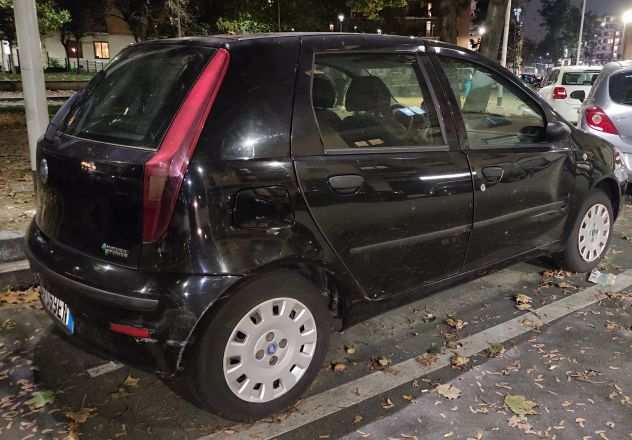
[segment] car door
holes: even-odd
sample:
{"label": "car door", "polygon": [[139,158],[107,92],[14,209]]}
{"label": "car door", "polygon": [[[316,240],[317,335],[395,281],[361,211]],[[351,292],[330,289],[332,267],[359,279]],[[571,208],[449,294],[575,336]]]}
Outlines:
{"label": "car door", "polygon": [[564,226],[567,220],[570,198],[575,186],[574,169],[570,138],[553,142],[546,140],[546,119],[553,120],[554,116],[548,113],[508,75],[481,60],[471,56],[465,57],[453,50],[442,50],[435,59],[443,71],[448,85],[445,89],[453,91],[450,100],[461,114],[463,142],[474,177],[474,221],[465,270],[470,270],[492,264],[540,248],[544,248],[562,239]]}
{"label": "car door", "polygon": [[345,38],[344,41],[315,37],[304,39],[295,103],[292,150],[298,180],[311,214],[331,246],[363,289],[367,298],[378,299],[410,290],[459,272],[464,262],[472,218],[472,178],[465,154],[456,148],[453,129],[430,87],[416,51],[367,46],[362,39]]}

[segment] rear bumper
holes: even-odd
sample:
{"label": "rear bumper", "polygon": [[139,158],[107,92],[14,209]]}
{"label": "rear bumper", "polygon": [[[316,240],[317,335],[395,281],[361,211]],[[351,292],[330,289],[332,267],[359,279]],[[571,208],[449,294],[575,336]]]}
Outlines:
{"label": "rear bumper", "polygon": [[[234,276],[214,276],[144,272],[108,263],[78,253],[46,238],[33,222],[27,234],[25,250],[33,271],[39,276],[41,285],[68,305],[75,318],[75,333],[70,338],[89,350],[130,363],[150,366],[167,375],[179,370],[186,346],[193,342],[193,331],[207,309],[219,299],[223,292],[239,278]],[[112,332],[109,327],[112,323],[149,329],[150,338],[139,338]]]}

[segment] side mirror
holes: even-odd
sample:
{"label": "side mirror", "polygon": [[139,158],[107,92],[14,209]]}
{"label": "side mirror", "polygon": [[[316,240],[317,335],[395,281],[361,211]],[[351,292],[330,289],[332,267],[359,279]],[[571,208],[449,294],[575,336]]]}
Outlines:
{"label": "side mirror", "polygon": [[579,101],[583,103],[586,97],[586,94],[584,90],[575,90],[577,91],[573,91],[570,95],[570,98],[579,100]]}
{"label": "side mirror", "polygon": [[552,122],[548,122],[545,131],[545,137],[546,141],[551,142],[555,142],[563,140],[570,136],[571,131],[569,127],[566,123],[559,121],[554,121]]}

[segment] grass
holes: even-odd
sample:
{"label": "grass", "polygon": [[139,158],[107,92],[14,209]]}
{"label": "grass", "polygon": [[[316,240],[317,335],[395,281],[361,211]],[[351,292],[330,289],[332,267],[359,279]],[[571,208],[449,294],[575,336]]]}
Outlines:
{"label": "grass", "polygon": [[[50,81],[78,81],[89,80],[95,75],[92,73],[85,73],[63,72],[55,72],[51,73],[45,73],[45,80]],[[0,72],[0,81],[13,80],[21,80],[20,74]]]}

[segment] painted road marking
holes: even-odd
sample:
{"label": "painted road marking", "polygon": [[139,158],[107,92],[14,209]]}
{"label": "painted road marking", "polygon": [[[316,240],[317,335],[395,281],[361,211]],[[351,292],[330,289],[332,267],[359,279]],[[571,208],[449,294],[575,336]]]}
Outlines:
{"label": "painted road marking", "polygon": [[[307,398],[298,406],[296,411],[290,414],[281,423],[257,422],[229,435],[231,439],[265,440],[272,439],[367,400],[373,398],[412,381],[449,366],[453,352],[438,354],[437,361],[430,366],[424,366],[413,358],[392,366],[388,372],[378,371]],[[567,297],[462,339],[458,342],[463,346],[457,353],[469,357],[485,351],[491,343],[503,343],[530,332],[535,328],[554,321],[598,302],[606,298],[606,292],[618,292],[632,285],[632,268],[618,275],[614,285],[608,287],[592,286]],[[221,430],[216,433],[201,438],[200,440],[211,440],[224,439],[228,436]]]}

